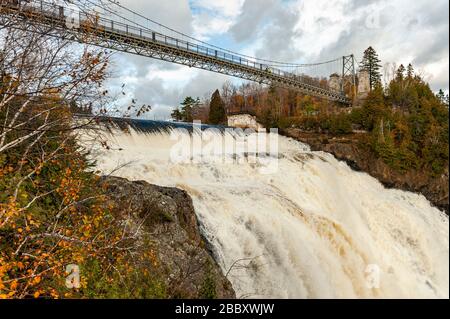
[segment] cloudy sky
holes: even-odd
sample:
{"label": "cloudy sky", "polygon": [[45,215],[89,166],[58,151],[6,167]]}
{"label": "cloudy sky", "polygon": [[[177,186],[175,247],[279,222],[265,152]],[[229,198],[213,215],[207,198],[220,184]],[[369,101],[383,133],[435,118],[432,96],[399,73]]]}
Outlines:
{"label": "cloudy sky", "polygon": [[[449,89],[449,0],[443,0],[358,0],[153,0],[120,0],[121,4],[163,24],[212,44],[245,54],[261,58],[287,62],[304,63],[323,61],[354,53],[359,61],[364,49],[371,45],[377,50],[383,63],[412,63],[430,83],[433,89]],[[122,83],[126,84],[127,98],[136,98],[139,103],[150,104],[153,108],[151,118],[167,118],[172,107],[179,104],[186,95],[203,97],[222,85],[227,79],[239,84],[239,80],[218,74],[150,59],[120,53],[114,55],[112,72],[114,77],[108,85],[119,88]]]}

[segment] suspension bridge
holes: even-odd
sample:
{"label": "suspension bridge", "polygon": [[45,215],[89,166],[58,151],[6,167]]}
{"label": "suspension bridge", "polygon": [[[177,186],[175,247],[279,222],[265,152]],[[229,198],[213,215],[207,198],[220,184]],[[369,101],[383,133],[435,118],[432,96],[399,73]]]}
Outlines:
{"label": "suspension bridge", "polygon": [[100,4],[94,0],[75,1],[53,0],[0,0],[0,25],[16,28],[69,40],[174,63],[219,73],[268,85],[274,85],[297,90],[305,94],[350,105],[356,89],[355,61],[353,55],[343,56],[333,60],[319,63],[307,64],[287,63],[257,58],[241,54],[212,45],[172,29],[145,17],[113,1],[106,1],[109,5]]}

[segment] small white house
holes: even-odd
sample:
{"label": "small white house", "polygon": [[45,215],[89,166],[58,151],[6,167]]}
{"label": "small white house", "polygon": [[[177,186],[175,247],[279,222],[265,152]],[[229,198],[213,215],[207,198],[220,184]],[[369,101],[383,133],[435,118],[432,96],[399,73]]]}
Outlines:
{"label": "small white house", "polygon": [[260,124],[257,122],[256,117],[249,114],[236,114],[234,115],[228,115],[228,126],[233,127],[245,129],[248,128],[256,130],[263,129],[264,127]]}

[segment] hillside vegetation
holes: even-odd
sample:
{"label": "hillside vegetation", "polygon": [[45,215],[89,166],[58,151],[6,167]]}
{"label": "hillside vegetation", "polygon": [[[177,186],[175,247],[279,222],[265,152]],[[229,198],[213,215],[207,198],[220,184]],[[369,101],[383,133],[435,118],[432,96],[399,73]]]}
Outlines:
{"label": "hillside vegetation", "polygon": [[395,170],[404,171],[415,169],[425,170],[435,177],[441,174],[448,168],[449,152],[449,117],[448,104],[433,93],[428,84],[423,81],[419,76],[409,76],[403,77],[397,76],[386,89],[380,85],[376,86],[363,102],[361,107],[355,107],[349,113],[345,112],[331,113],[318,110],[312,115],[306,114],[302,116],[281,118],[277,122],[277,126],[281,128],[295,127],[308,131],[340,135],[352,133],[354,129],[368,131],[362,141],[361,145],[376,156],[381,158]]}

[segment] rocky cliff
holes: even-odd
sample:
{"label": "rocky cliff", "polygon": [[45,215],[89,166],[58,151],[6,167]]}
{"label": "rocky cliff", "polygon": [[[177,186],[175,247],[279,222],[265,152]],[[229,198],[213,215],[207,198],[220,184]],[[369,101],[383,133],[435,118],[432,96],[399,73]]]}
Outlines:
{"label": "rocky cliff", "polygon": [[422,194],[435,206],[449,214],[449,176],[448,167],[444,174],[438,177],[432,177],[422,171],[415,170],[411,170],[404,173],[396,171],[387,165],[382,159],[378,158],[359,145],[360,139],[358,134],[354,134],[340,137],[330,136],[326,134],[310,133],[303,132],[298,129],[287,129],[280,133],[309,145],[312,151],[324,151],[332,154],[338,159],[347,162],[347,164],[356,170],[365,172],[376,178],[384,185],[389,188],[395,188]]}
{"label": "rocky cliff", "polygon": [[139,245],[150,246],[155,253],[155,263],[147,270],[158,275],[159,279],[163,282],[168,298],[235,298],[235,294],[229,281],[225,278],[220,269],[208,251],[207,246],[200,233],[191,198],[186,192],[175,188],[168,188],[152,185],[143,181],[132,182],[122,178],[114,177],[103,177],[102,185],[113,204],[116,213],[121,215],[126,223],[134,223],[136,230],[141,225],[139,233]]}

